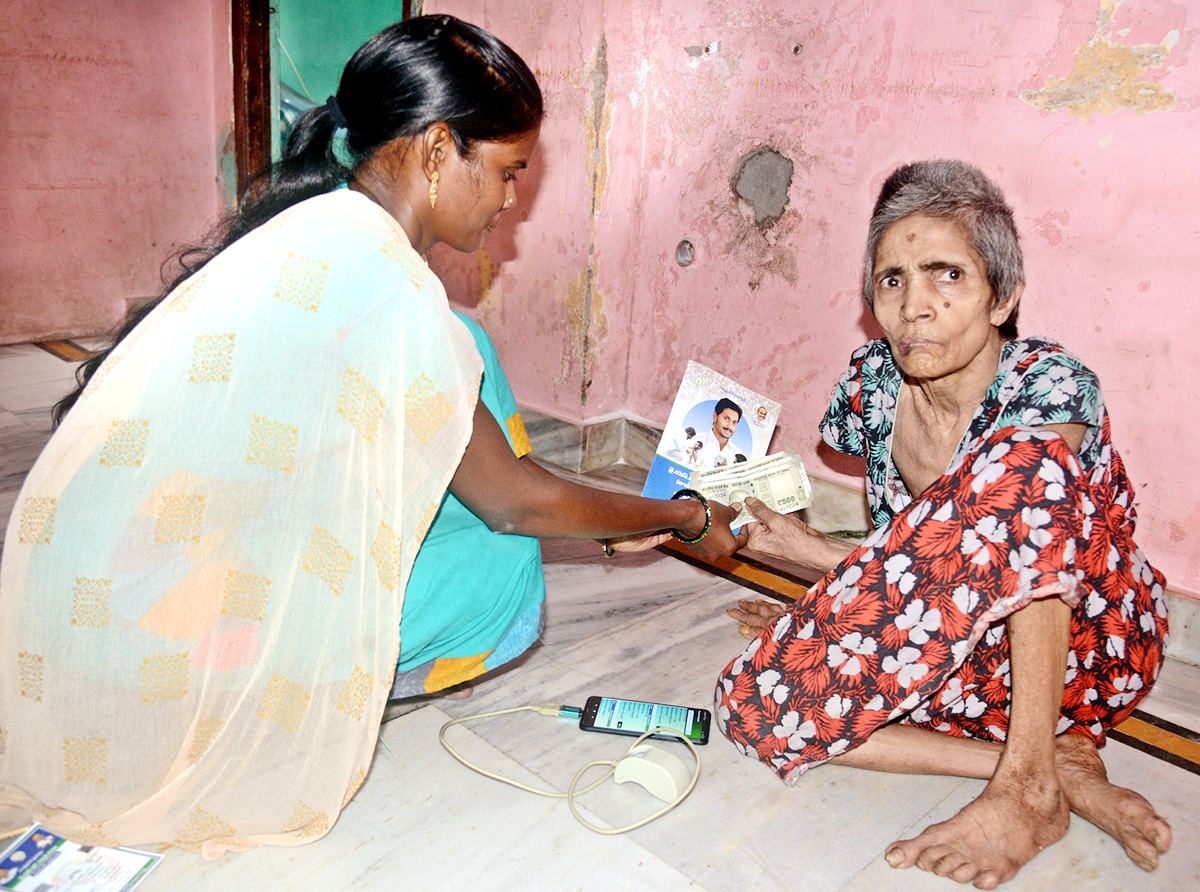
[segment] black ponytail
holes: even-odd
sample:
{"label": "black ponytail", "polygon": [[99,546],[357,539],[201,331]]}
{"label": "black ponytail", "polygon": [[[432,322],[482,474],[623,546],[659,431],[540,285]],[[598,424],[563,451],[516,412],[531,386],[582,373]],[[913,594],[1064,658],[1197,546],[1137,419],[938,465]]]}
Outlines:
{"label": "black ponytail", "polygon": [[[236,209],[222,220],[198,245],[186,248],[173,257],[180,269],[157,298],[129,311],[110,347],[81,364],[76,373],[77,387],[54,406],[51,419],[57,427],[109,354],[165,297],[235,241],[297,203],[335,189],[350,177],[353,169],[395,138],[415,136],[437,121],[447,123],[460,153],[467,158],[476,142],[515,139],[540,124],[543,110],[542,95],[532,72],[517,54],[488,32],[448,15],[411,18],[386,28],[356,51],[344,68],[335,98],[306,112],[294,124],[280,161],[255,176],[241,196]],[[346,128],[345,150],[351,164],[342,163],[335,149],[335,135],[342,125]]]}

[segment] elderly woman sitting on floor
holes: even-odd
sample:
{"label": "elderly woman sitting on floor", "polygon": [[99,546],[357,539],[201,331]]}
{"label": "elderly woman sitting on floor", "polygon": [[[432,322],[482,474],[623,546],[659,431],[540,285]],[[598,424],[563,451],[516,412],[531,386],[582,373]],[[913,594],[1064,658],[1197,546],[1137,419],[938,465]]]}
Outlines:
{"label": "elderly woman sitting on floor", "polygon": [[1139,794],[1110,784],[1098,752],[1108,730],[1128,716],[1158,676],[1167,632],[1164,580],[1135,545],[1132,489],[1115,447],[1098,379],[1077,359],[1049,338],[1017,338],[1015,319],[1025,279],[1013,215],[997,187],[975,168],[962,162],[932,161],[901,167],[887,179],[875,207],[866,248],[865,299],[886,336],[855,351],[820,428],[833,448],[866,459],[867,492],[876,530],[853,550],[751,499],[748,506],[759,520],[740,534],[748,548],[804,564],[826,575],[787,611],[761,601],[731,612],[755,640],[725,669],[717,688],[718,722],[728,737],[790,782],[825,760],[880,771],[987,778],[982,794],[951,819],[888,847],[892,867],[916,866],[987,890],[1012,877],[1027,860],[1065,835],[1071,810],[1115,837],[1139,866],[1151,870],[1170,843],[1170,827]]}

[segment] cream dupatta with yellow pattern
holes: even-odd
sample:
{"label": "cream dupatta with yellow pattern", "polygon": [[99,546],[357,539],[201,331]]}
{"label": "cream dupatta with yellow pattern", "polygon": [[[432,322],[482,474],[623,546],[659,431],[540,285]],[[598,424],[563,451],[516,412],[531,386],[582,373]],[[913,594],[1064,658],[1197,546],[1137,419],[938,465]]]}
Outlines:
{"label": "cream dupatta with yellow pattern", "polygon": [[169,296],[107,359],[25,481],[10,521],[0,576],[0,831],[37,821],[81,843],[130,845],[173,844],[215,856],[261,843],[300,844],[325,834],[366,776],[397,657],[403,589],[417,550],[469,439],[481,365],[468,332],[450,313],[443,289],[392,218],[360,194],[342,190],[300,203],[228,248]]}

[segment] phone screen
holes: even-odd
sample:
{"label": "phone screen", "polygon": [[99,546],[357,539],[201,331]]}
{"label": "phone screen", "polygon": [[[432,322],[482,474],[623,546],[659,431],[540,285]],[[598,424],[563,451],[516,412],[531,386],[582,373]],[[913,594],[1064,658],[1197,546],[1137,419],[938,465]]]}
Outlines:
{"label": "phone screen", "polygon": [[[707,743],[711,718],[709,710],[608,697],[589,697],[580,724],[581,728],[637,736],[661,726],[676,730],[696,743]],[[666,735],[659,735],[665,739],[673,739]]]}

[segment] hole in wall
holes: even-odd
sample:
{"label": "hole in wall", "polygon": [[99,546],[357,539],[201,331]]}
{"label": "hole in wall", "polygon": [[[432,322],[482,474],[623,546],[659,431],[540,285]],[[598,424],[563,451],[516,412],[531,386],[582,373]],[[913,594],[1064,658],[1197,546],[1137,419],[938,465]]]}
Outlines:
{"label": "hole in wall", "polygon": [[756,226],[770,226],[780,218],[787,204],[787,194],[792,180],[794,165],[790,159],[772,149],[764,147],[747,154],[740,161],[732,184],[735,194],[754,208]]}
{"label": "hole in wall", "polygon": [[685,52],[692,58],[696,58],[720,52],[720,40],[708,44],[696,45],[689,45],[684,47]]}

